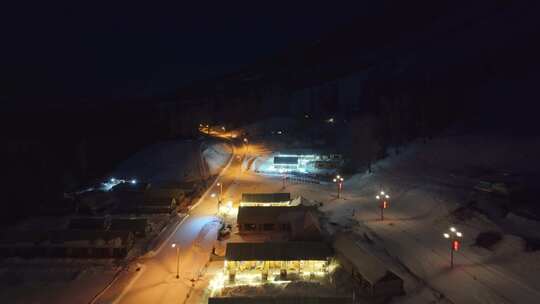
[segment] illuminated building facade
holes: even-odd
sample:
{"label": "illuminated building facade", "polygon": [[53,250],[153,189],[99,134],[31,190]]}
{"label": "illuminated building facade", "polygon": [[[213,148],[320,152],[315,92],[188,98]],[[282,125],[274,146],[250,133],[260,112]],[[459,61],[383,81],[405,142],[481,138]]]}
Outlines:
{"label": "illuminated building facade", "polygon": [[333,255],[332,249],[325,242],[266,242],[264,243],[228,243],[226,251],[224,268],[229,284],[249,284],[254,282],[275,281],[285,281],[293,279],[312,279],[323,276],[327,273],[330,259]]}

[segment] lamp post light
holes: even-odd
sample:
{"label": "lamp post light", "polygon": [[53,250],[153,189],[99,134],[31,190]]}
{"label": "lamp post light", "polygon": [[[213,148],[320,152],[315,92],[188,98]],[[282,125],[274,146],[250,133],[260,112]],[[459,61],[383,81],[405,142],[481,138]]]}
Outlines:
{"label": "lamp post light", "polygon": [[344,178],[339,175],[337,175],[333,180],[333,182],[337,184],[337,198],[339,199],[341,195],[343,184]]}
{"label": "lamp post light", "polygon": [[179,244],[175,243],[172,243],[171,246],[172,248],[176,248],[177,258],[176,276],[177,279],[179,279],[179,270],[180,252],[179,250],[180,248]]}
{"label": "lamp post light", "polygon": [[223,189],[223,184],[221,182],[217,182],[216,186],[217,185],[219,188],[220,186],[220,189],[218,201],[221,201],[222,197]]}
{"label": "lamp post light", "polygon": [[450,227],[449,229],[449,233],[443,233],[444,238],[450,240],[451,247],[450,248],[450,267],[453,268],[454,264],[454,251],[458,251],[460,249],[461,243],[461,239],[464,235],[454,227]]}
{"label": "lamp post light", "polygon": [[390,196],[383,191],[381,191],[376,197],[377,200],[380,201],[381,217],[381,221],[385,220],[384,219],[384,209],[388,208],[389,204],[388,203]]}
{"label": "lamp post light", "polygon": [[249,147],[249,142],[247,138],[245,137],[244,136],[243,140],[245,148],[245,152],[247,155]]}

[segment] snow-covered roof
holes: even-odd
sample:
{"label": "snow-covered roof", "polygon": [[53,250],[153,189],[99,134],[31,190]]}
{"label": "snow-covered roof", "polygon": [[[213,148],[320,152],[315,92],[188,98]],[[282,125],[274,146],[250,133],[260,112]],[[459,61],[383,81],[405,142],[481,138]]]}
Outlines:
{"label": "snow-covered roof", "polygon": [[282,202],[286,202],[291,200],[290,193],[242,193],[242,202],[258,202],[263,203]]}
{"label": "snow-covered roof", "polygon": [[241,206],[238,211],[237,222],[240,223],[274,223],[279,221],[288,222],[297,215],[303,215],[307,212],[315,209],[314,207],[304,206],[271,206],[267,207],[249,206]]}
{"label": "snow-covered roof", "polygon": [[302,217],[298,217],[292,220],[291,221],[291,227],[292,239],[297,240],[309,240],[311,241],[316,240],[320,240],[322,237],[322,231],[318,219],[313,212],[309,212],[304,213]]}
{"label": "snow-covered roof", "polygon": [[357,244],[355,239],[349,234],[341,234],[336,237],[333,245],[336,252],[344,256],[365,279],[373,285],[389,276],[398,277],[388,270],[382,261],[364,250]]}
{"label": "snow-covered roof", "polygon": [[280,261],[307,260],[325,260],[333,255],[332,248],[323,242],[266,242],[262,243],[227,243],[225,258],[229,261]]}

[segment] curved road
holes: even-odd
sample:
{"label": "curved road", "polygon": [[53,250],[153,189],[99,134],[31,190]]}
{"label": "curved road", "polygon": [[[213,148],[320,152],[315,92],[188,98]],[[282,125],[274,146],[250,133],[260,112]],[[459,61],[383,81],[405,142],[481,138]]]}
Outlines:
{"label": "curved road", "polygon": [[[193,284],[208,261],[213,247],[216,240],[219,227],[219,220],[215,215],[217,211],[217,199],[210,196],[210,192],[218,191],[214,183],[203,195],[190,211],[188,216],[176,227],[168,238],[162,243],[153,256],[139,259],[138,263],[142,265],[141,269],[119,295],[114,296],[115,300],[111,303],[183,303],[188,295]],[[223,182],[226,187],[232,183],[241,172],[242,157],[236,154],[236,148],[234,150],[231,161],[224,169],[219,177],[219,181]],[[177,258],[176,249],[172,248],[173,243],[180,245],[180,279],[176,279],[176,262]],[[95,301],[95,303],[110,303],[103,297]]]}

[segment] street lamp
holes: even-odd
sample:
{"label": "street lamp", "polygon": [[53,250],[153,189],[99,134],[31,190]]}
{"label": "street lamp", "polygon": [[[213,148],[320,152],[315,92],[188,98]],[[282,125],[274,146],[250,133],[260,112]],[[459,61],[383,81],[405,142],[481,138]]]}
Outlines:
{"label": "street lamp", "polygon": [[333,180],[333,182],[337,184],[337,198],[339,199],[341,195],[343,184],[344,178],[339,175],[337,175]]}
{"label": "street lamp", "polygon": [[444,238],[450,240],[451,247],[450,248],[450,252],[451,254],[450,265],[452,269],[454,264],[453,261],[454,251],[458,251],[461,245],[461,239],[463,235],[463,234],[454,227],[449,228],[450,232],[448,233],[443,233]]}
{"label": "street lamp", "polygon": [[379,195],[376,196],[376,199],[380,201],[381,217],[381,221],[385,220],[384,219],[384,209],[388,208],[389,204],[388,203],[390,196],[383,191],[381,191]]}
{"label": "street lamp", "polygon": [[180,254],[179,256],[180,250],[179,252],[180,246],[178,244],[174,243],[172,243],[171,247],[174,248],[176,248],[177,258],[177,268],[176,266],[177,270],[176,277],[178,280],[180,276],[179,275],[179,266]]}
{"label": "street lamp", "polygon": [[218,201],[221,201],[223,189],[223,184],[221,182],[217,182],[216,186],[217,185],[219,188],[220,186],[220,191]]}

